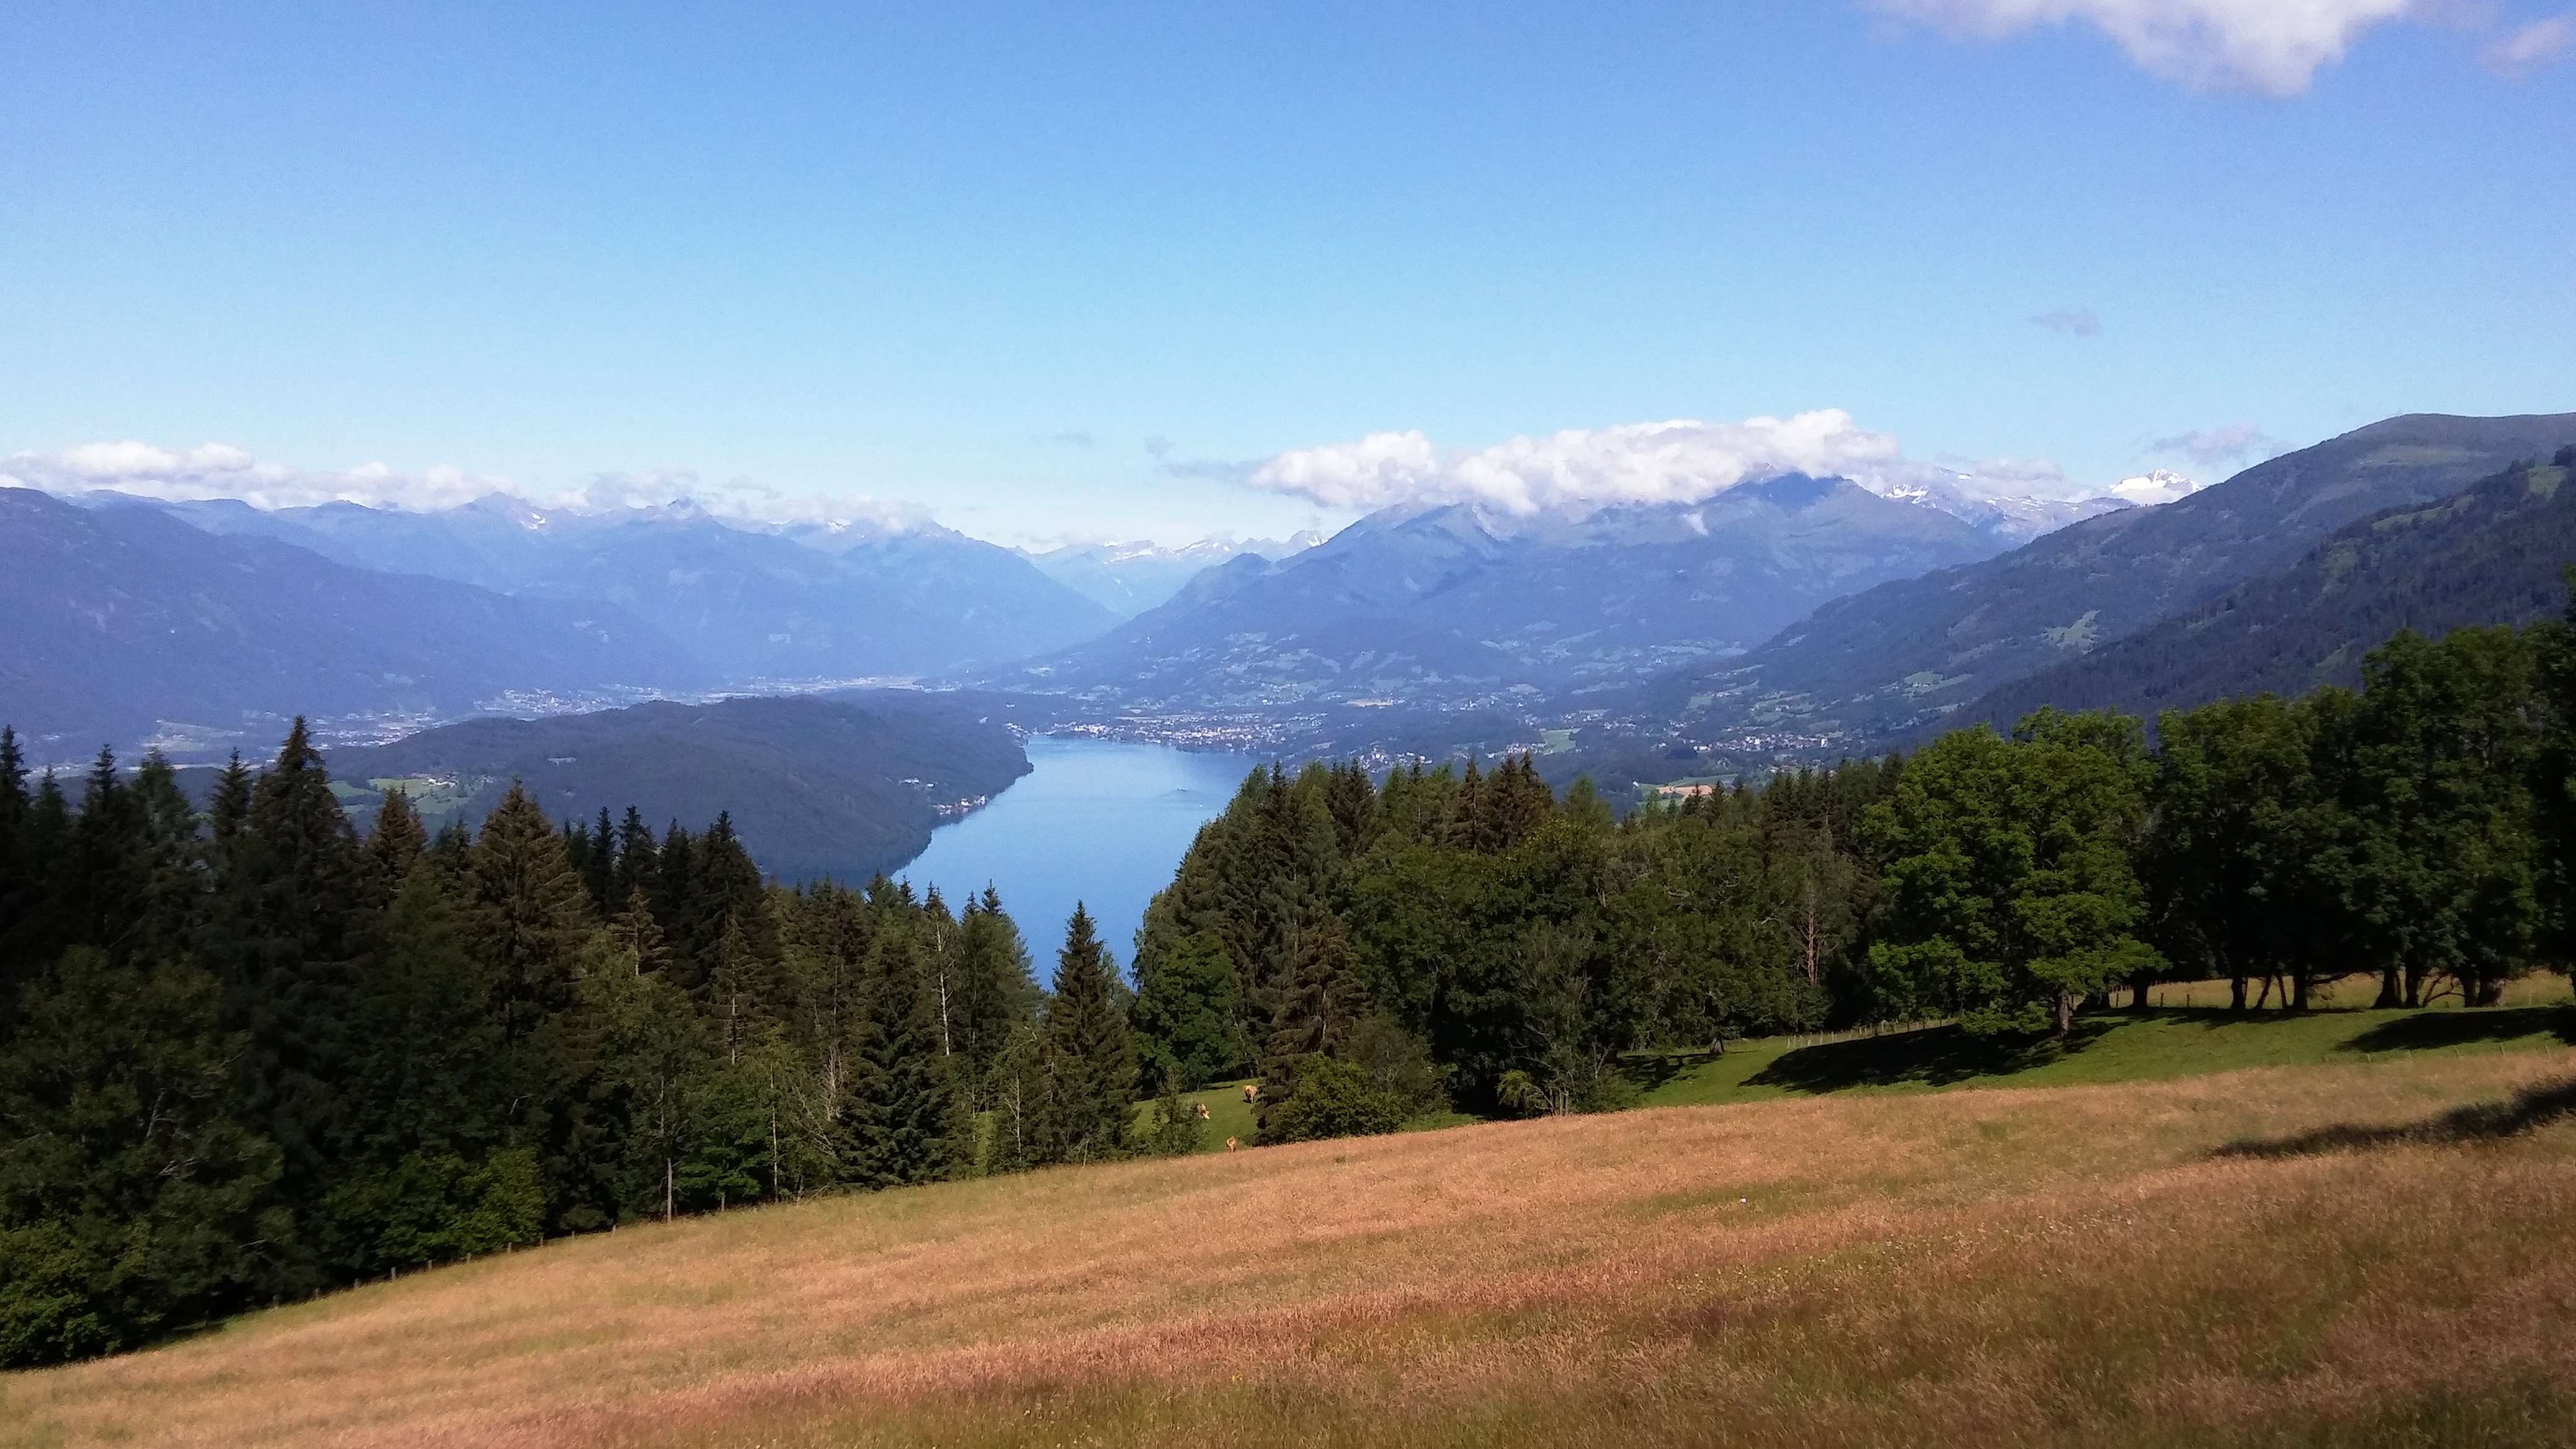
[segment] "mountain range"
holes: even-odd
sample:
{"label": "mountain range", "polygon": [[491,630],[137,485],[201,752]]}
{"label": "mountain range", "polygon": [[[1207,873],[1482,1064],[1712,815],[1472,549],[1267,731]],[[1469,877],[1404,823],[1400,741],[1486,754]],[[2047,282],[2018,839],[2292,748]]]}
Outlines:
{"label": "mountain range", "polygon": [[2467,625],[2514,624],[2566,612],[2570,592],[2562,572],[2576,559],[2576,489],[2566,486],[2576,466],[2576,447],[2561,448],[2550,463],[2511,467],[2447,499],[2383,511],[2333,531],[2287,570],[2261,575],[2129,636],[1996,689],[1953,716],[1956,723],[1986,721],[2004,729],[2043,703],[2067,709],[2113,708],[2151,719],[2160,710],[2267,692],[2289,698],[2321,685],[2358,686],[2367,653],[2402,628],[2433,636]]}
{"label": "mountain range", "polygon": [[544,507],[496,494],[454,509],[420,513],[339,503],[265,511],[234,501],[165,503],[109,498],[105,506],[157,508],[215,534],[261,536],[300,546],[349,566],[443,578],[513,595],[594,600],[616,605],[650,624],[727,683],[923,675],[1022,657],[1097,635],[1116,621],[1109,611],[1056,582],[1012,551],[932,525],[758,528],[716,518],[687,504],[597,513]]}
{"label": "mountain range", "polygon": [[1743,756],[1878,748],[1936,727],[1979,697],[2185,612],[2253,577],[2288,568],[2327,534],[2362,517],[2446,499],[2519,461],[2547,458],[2576,438],[2576,414],[2482,418],[2419,414],[2392,418],[2256,465],[2220,483],[2161,506],[2120,510],[2072,524],[2001,555],[1887,582],[1831,600],[1739,659],[1674,671],[1605,705],[1643,729],[1660,729]]}
{"label": "mountain range", "polygon": [[1084,645],[982,677],[987,684],[1160,709],[1228,709],[1542,694],[1646,677],[1684,662],[1741,653],[1835,596],[1992,555],[2003,545],[1992,533],[1946,511],[1875,494],[1846,480],[1790,476],[1737,486],[1700,502],[1515,516],[1468,505],[1381,511],[1347,527],[1324,544],[1278,560],[1245,553],[1192,579],[1174,598]]}
{"label": "mountain range", "polygon": [[1173,548],[1149,542],[1071,544],[1042,552],[1020,552],[1043,573],[1124,620],[1168,601],[1199,572],[1247,554],[1277,560],[1323,543],[1323,535],[1308,530],[1285,540],[1236,541],[1227,535]]}
{"label": "mountain range", "polygon": [[237,740],[265,746],[294,714],[363,719],[376,728],[403,728],[506,705],[512,695],[559,694],[606,698],[637,691],[702,689],[713,683],[713,672],[650,625],[610,604],[512,595],[449,580],[356,568],[268,537],[214,537],[154,508],[83,508],[30,489],[0,488],[0,541],[9,562],[0,577],[0,722],[14,726],[39,762],[83,759],[105,744],[159,743],[179,755]]}

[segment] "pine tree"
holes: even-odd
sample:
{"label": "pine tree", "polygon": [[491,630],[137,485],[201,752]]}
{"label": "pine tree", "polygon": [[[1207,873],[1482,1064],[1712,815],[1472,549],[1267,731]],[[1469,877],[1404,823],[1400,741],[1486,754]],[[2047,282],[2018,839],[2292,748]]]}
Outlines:
{"label": "pine tree", "polygon": [[514,1043],[527,1041],[546,1018],[572,1004],[573,962],[590,924],[585,891],[564,852],[562,840],[522,786],[514,783],[475,839],[469,864],[470,926],[475,958],[483,969],[503,1037]]}
{"label": "pine tree", "polygon": [[634,975],[660,973],[668,966],[669,952],[645,894],[639,889],[630,893],[623,908],[608,921],[606,929],[611,940],[617,948],[631,955]]}
{"label": "pine tree", "polygon": [[1098,940],[1089,913],[1079,902],[1068,927],[1044,1021],[1044,1057],[1049,1084],[1043,1139],[1048,1160],[1086,1162],[1117,1156],[1132,1121],[1136,1071],[1125,1021],[1117,1007],[1114,968]]}
{"label": "pine tree", "polygon": [[770,1008],[778,993],[766,963],[755,955],[738,921],[729,917],[715,950],[715,965],[705,993],[705,1006],[716,1043],[725,1063],[730,1067],[778,1021]]}
{"label": "pine tree", "polygon": [[208,813],[210,835],[217,846],[230,846],[246,826],[251,808],[254,777],[237,750],[231,753],[227,764],[211,794]]}
{"label": "pine tree", "polygon": [[[358,854],[354,831],[329,786],[329,775],[302,719],[297,718],[272,765],[251,783],[248,809],[230,843],[217,848],[218,873],[200,953],[226,987],[228,1023],[248,1032],[248,1049],[241,1059],[243,1124],[275,1143],[284,1163],[278,1188],[301,1222],[313,1222],[338,1175],[333,1143],[343,1136],[338,1085],[344,1079],[353,999],[355,945],[349,934],[358,897]],[[311,1236],[287,1232],[271,1243],[272,1291],[287,1294],[310,1292],[330,1279]]]}
{"label": "pine tree", "polygon": [[427,853],[429,841],[422,823],[402,788],[387,789],[369,832],[360,849],[359,897],[367,909],[380,912],[389,908],[415,868]]}
{"label": "pine tree", "polygon": [[1263,1120],[1295,1091],[1297,1062],[1308,1055],[1340,1055],[1367,1012],[1365,994],[1354,969],[1351,946],[1341,922],[1330,910],[1317,906],[1300,926],[1292,950],[1292,975],[1267,1039],[1260,1064]]}
{"label": "pine tree", "polygon": [[41,909],[37,881],[24,850],[23,838],[32,803],[27,790],[24,758],[13,729],[0,725],[0,1046],[5,1046],[16,1018],[11,1004],[18,984],[32,974],[40,962],[23,937],[32,915]]}
{"label": "pine tree", "polygon": [[1013,920],[1003,910],[997,893],[989,884],[981,897],[971,901],[957,928],[954,1000],[950,1012],[953,1047],[962,1064],[961,1079],[975,1086],[980,1103],[985,1079],[994,1069],[1008,1043],[1036,1018],[1040,992],[1033,977],[1029,955]]}
{"label": "pine tree", "polygon": [[650,901],[659,888],[658,849],[652,833],[635,806],[629,805],[617,833],[615,864],[611,882],[611,900],[622,903],[640,892]]}
{"label": "pine tree", "polygon": [[840,1124],[844,1169],[850,1181],[869,1187],[887,1187],[933,1180],[954,1174],[963,1154],[961,1107],[946,1058],[940,1050],[936,1004],[926,982],[924,963],[912,930],[886,930],[877,935],[870,955],[863,1012],[855,1038],[850,1089]]}
{"label": "pine tree", "polygon": [[244,1127],[231,1111],[230,1060],[241,1043],[219,1025],[220,993],[215,981],[190,965],[119,965],[95,947],[75,947],[27,985],[19,1003],[24,1028],[0,1055],[0,1302],[0,1366],[21,1366],[116,1351],[148,1340],[169,1328],[238,1309],[263,1283],[260,1247],[274,1253],[290,1221],[267,1204],[281,1167],[278,1149]]}
{"label": "pine tree", "polygon": [[616,891],[618,851],[607,807],[601,806],[595,826],[588,834],[580,865],[581,873],[591,899],[594,914],[603,919],[613,913],[625,900],[625,894]]}

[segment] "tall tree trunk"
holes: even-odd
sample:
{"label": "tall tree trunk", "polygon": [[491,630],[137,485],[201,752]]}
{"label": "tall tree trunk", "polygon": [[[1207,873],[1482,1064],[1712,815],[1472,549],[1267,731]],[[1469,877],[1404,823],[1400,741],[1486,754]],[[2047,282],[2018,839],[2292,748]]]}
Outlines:
{"label": "tall tree trunk", "polygon": [[2075,993],[2060,991],[2057,996],[2056,1011],[2057,1022],[2056,1035],[2061,1039],[2070,1034],[2077,1000]]}
{"label": "tall tree trunk", "polygon": [[2310,1010],[2311,974],[2303,967],[2294,970],[2290,977],[2294,995],[2292,1010],[2300,1012]]}
{"label": "tall tree trunk", "polygon": [[2383,967],[2381,975],[2381,987],[2374,1004],[2374,1009],[2390,1009],[2399,1007],[2403,1002],[2400,989],[2400,967],[2393,962]]}
{"label": "tall tree trunk", "polygon": [[2247,1010],[2247,990],[2248,978],[2240,973],[2231,977],[2231,1011],[2240,1013]]}
{"label": "tall tree trunk", "polygon": [[674,1161],[666,1155],[665,1162],[665,1223],[672,1221],[675,1215],[674,1172]]}

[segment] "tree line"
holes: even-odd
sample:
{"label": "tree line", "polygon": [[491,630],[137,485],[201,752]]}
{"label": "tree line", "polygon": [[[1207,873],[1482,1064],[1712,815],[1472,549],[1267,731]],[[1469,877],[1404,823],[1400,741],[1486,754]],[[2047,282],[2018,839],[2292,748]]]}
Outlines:
{"label": "tree line", "polygon": [[862,888],[765,882],[727,820],[654,834],[636,814],[559,826],[516,787],[475,831],[453,822],[432,836],[398,790],[359,834],[300,721],[265,770],[231,763],[199,811],[157,755],[129,773],[104,752],[72,794],[51,775],[30,782],[15,735],[0,729],[0,1366],[113,1352],[246,1307],[615,1224],[790,1197],[1194,1146],[1195,1121],[1172,1109],[1138,1127],[1123,983],[1079,909],[1042,991],[1018,929],[990,887],[958,909],[881,877]]}
{"label": "tree line", "polygon": [[1183,1085],[1258,1073],[1263,1141],[1383,1127],[1446,1104],[1481,1113],[1600,1109],[1634,1092],[1618,1063],[1640,1049],[1880,1022],[1954,1019],[1972,1034],[2065,1034],[2087,1006],[2142,1004],[2160,980],[2227,978],[2235,1005],[2306,1009],[2320,985],[2362,972],[2378,978],[2377,1006],[2493,1005],[2513,977],[2570,962],[2576,815],[2576,628],[2549,622],[2396,636],[2366,658],[2363,687],[2218,702],[2157,717],[2038,710],[2006,737],[1985,726],[1948,732],[1915,753],[1792,772],[1632,810],[1621,820],[1580,780],[1558,800],[1524,755],[1492,771],[1417,764],[1374,781],[1354,764],[1257,771],[1196,841],[1139,932],[1134,1026],[1148,1073]]}

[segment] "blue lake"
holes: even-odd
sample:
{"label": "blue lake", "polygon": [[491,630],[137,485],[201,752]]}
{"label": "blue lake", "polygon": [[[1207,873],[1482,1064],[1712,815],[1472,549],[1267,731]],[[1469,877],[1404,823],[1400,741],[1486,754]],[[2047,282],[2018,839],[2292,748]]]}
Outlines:
{"label": "blue lake", "polygon": [[1084,739],[1035,737],[1025,747],[1034,769],[973,815],[937,829],[924,853],[897,873],[922,891],[935,884],[954,910],[990,882],[1025,936],[1041,983],[1051,979],[1067,921],[1078,901],[1086,906],[1122,970],[1131,963],[1134,936],[1151,896],[1168,884],[1200,825],[1221,812],[1255,762],[1251,757]]}

